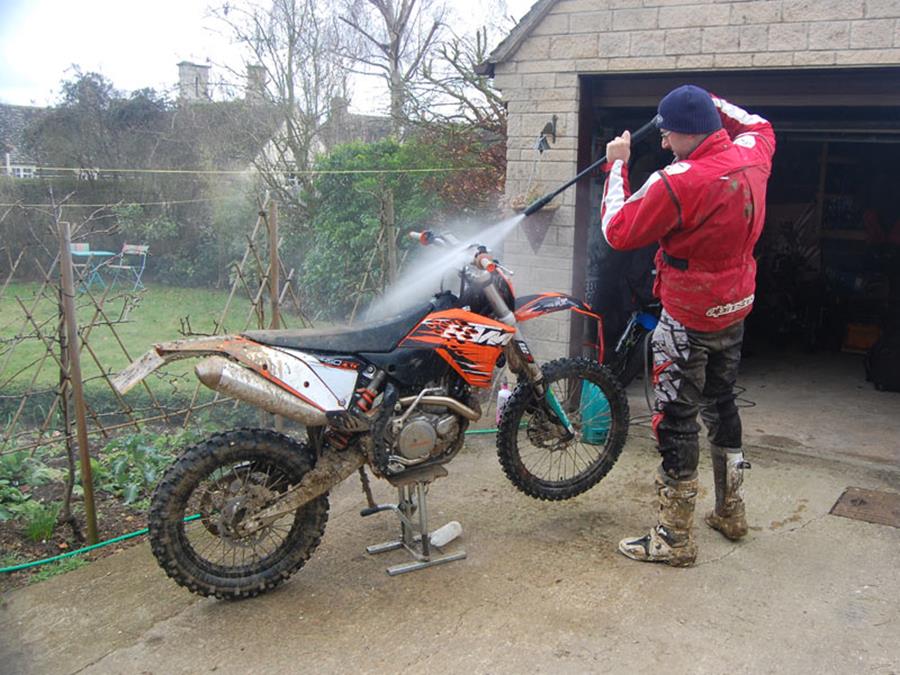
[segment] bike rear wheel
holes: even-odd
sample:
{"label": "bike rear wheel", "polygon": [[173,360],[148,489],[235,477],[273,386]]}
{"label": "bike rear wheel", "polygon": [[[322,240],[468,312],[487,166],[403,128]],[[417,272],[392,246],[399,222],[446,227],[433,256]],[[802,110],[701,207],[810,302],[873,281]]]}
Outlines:
{"label": "bike rear wheel", "polygon": [[539,401],[529,383],[520,383],[505,405],[497,437],[499,459],[506,475],[519,490],[533,497],[544,500],[562,500],[571,498],[592,488],[607,474],[619,457],[627,436],[629,420],[628,404],[623,388],[607,368],[593,361],[581,358],[565,358],[548,363],[543,368],[545,386],[552,391],[574,429],[574,436],[570,438],[565,429],[553,415],[543,401]]}
{"label": "bike rear wheel", "polygon": [[149,516],[149,532],[152,551],[165,572],[179,584],[200,595],[229,599],[251,597],[272,589],[302,567],[320,542],[328,516],[327,493],[250,533],[240,525],[266,507],[291,486],[296,485],[313,466],[315,456],[306,445],[276,432],[257,429],[241,429],[216,435],[187,449],[167,471],[153,495]]}

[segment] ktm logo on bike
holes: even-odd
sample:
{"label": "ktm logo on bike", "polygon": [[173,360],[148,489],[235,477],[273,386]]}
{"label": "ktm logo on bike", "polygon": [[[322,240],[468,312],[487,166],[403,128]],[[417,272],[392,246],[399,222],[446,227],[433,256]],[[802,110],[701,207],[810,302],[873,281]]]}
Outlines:
{"label": "ktm logo on bike", "polygon": [[439,324],[436,328],[441,329],[441,338],[448,340],[456,340],[460,342],[467,342],[484,345],[497,346],[503,346],[508,343],[514,334],[493,327],[457,321],[450,321],[442,320],[434,322]]}
{"label": "ktm logo on bike", "polygon": [[512,339],[513,334],[488,326],[483,326],[476,323],[465,323],[457,321],[449,321],[441,333],[441,337],[447,340],[457,339],[461,342],[471,342],[481,345],[493,345],[501,347]]}

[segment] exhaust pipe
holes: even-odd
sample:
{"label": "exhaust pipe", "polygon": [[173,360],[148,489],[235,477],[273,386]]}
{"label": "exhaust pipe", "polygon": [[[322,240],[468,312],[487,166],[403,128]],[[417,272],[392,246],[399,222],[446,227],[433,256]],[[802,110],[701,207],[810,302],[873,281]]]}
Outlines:
{"label": "exhaust pipe", "polygon": [[324,426],[327,420],[324,412],[306,403],[266,380],[252,371],[238,365],[221,356],[212,356],[198,363],[195,368],[196,375],[203,384],[213,390],[260,408],[270,413],[283,416],[309,426]]}
{"label": "exhaust pipe", "polygon": [[471,421],[476,421],[481,418],[481,413],[450,397],[444,396],[412,396],[400,398],[398,402],[404,406],[409,406],[413,404],[439,406],[445,407]]}

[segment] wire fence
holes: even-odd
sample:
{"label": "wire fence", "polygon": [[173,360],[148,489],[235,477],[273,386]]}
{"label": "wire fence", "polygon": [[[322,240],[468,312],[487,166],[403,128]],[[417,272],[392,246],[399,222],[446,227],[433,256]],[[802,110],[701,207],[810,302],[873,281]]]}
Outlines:
{"label": "wire fence", "polygon": [[[202,424],[216,408],[233,418],[253,413],[238,411],[238,404],[202,388],[186,365],[178,362],[166,366],[124,397],[113,386],[112,377],[157,342],[193,336],[241,332],[250,328],[305,327],[312,325],[300,304],[294,269],[286,267],[280,252],[276,203],[267,196],[259,201],[255,222],[248,223],[243,234],[243,255],[229,264],[227,291],[148,282],[144,274],[154,259],[150,246],[124,243],[115,252],[92,247],[92,236],[103,231],[88,219],[72,227],[57,216],[46,231],[30,231],[31,244],[17,250],[8,245],[0,248],[0,462],[32,455],[49,446],[59,447],[69,460],[69,475],[53,474],[67,481],[70,495],[75,473],[75,456],[83,450],[89,464],[91,445],[95,449],[123,432],[139,433],[155,426],[185,429]],[[83,463],[80,470],[83,479],[89,479],[90,468]],[[72,277],[67,288],[66,268]],[[89,541],[93,530],[88,522]]]}

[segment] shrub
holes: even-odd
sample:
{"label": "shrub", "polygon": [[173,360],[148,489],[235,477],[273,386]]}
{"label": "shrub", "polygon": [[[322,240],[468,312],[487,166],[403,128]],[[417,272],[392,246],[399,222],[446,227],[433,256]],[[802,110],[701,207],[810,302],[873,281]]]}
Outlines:
{"label": "shrub", "polygon": [[156,484],[165,468],[171,463],[180,448],[196,440],[198,435],[190,430],[172,434],[156,434],[148,432],[126,435],[115,439],[106,445],[102,452],[94,478],[101,489],[121,497],[126,505],[133,503],[149,492]]}
{"label": "shrub", "polygon": [[52,535],[56,525],[60,508],[60,504],[53,504],[45,505],[35,500],[29,500],[25,503],[21,517],[25,522],[25,529],[26,535],[33,543],[49,539]]}

